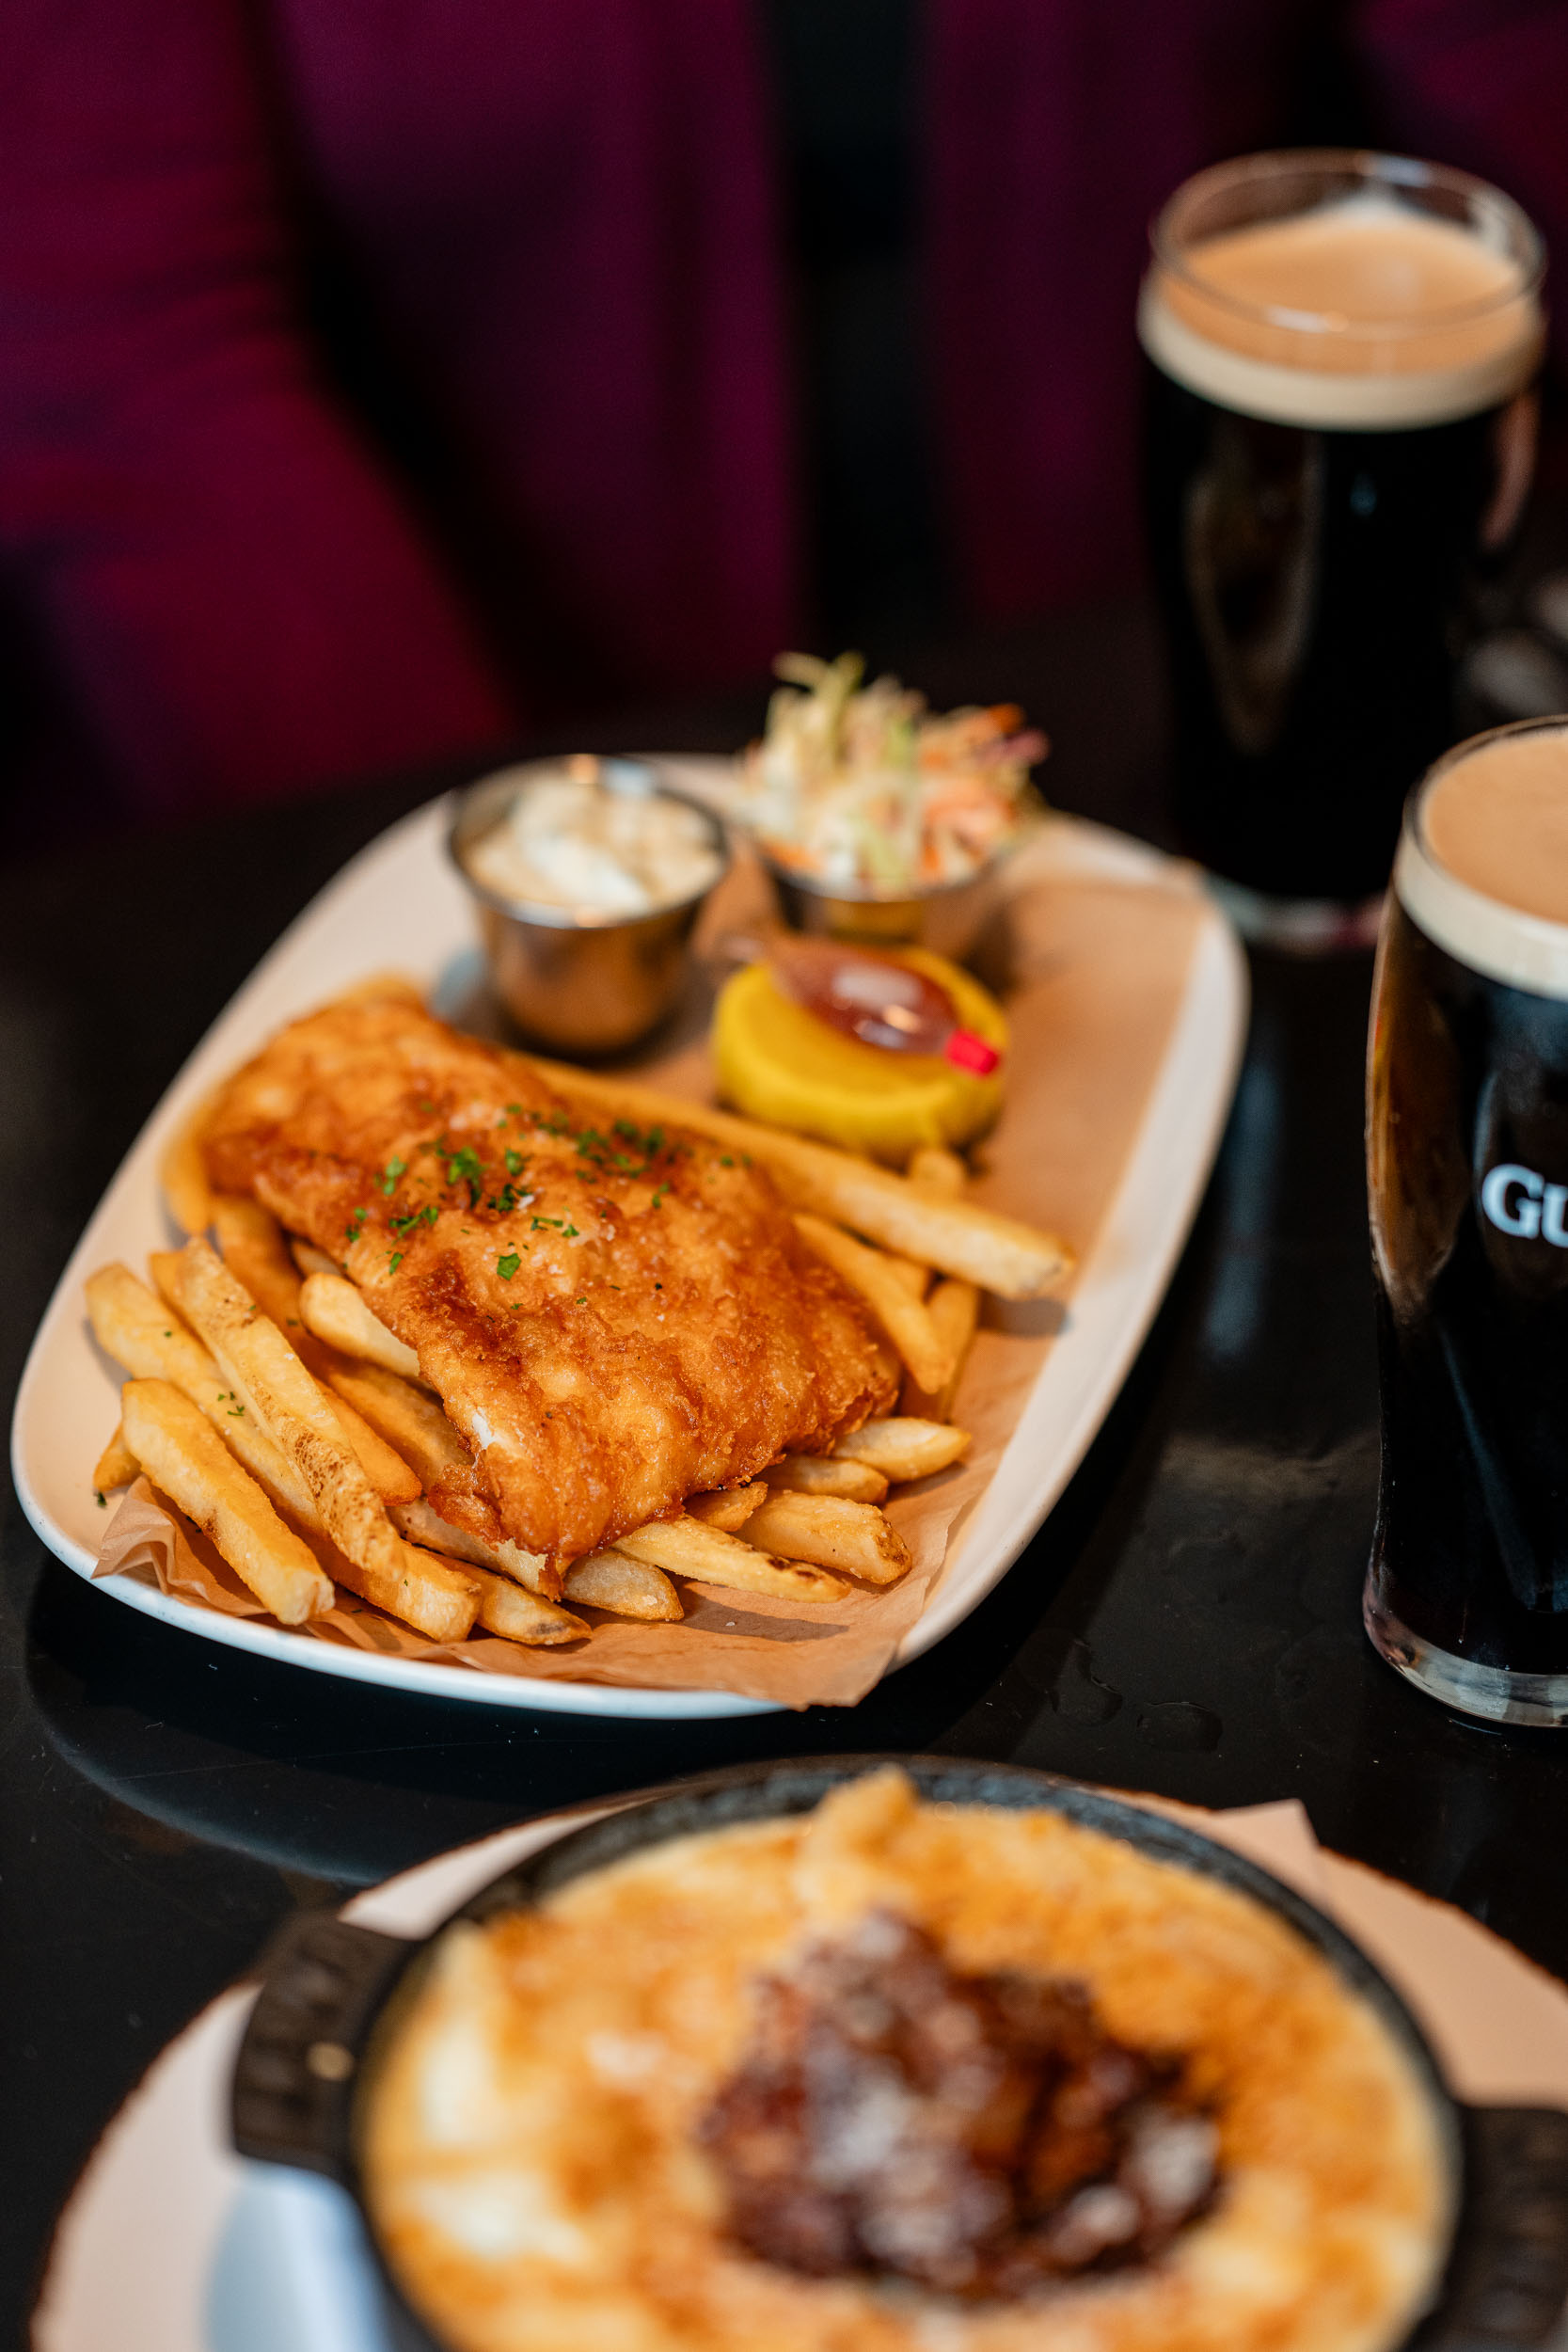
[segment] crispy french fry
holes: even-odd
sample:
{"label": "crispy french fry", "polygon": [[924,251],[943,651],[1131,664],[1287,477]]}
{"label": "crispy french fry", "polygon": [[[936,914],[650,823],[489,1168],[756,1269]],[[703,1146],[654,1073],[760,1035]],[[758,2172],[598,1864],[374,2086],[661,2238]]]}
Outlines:
{"label": "crispy french fry", "polygon": [[890,1277],[898,1281],[911,1297],[918,1301],[925,1297],[930,1276],[929,1267],[911,1259],[892,1253],[883,1253],[885,1266]]}
{"label": "crispy french fry", "polygon": [[447,1418],[436,1399],[396,1375],[368,1362],[333,1362],[325,1376],[333,1392],[358,1412],[417,1472],[424,1489],[432,1488],[446,1477],[472,1471],[473,1456],[462,1435]]}
{"label": "crispy french fry", "polygon": [[891,1418],[867,1422],[861,1430],[839,1440],[834,1450],[837,1456],[862,1461],[881,1471],[893,1484],[923,1477],[945,1468],[965,1456],[973,1440],[968,1431],[924,1419]]}
{"label": "crispy french fry", "polygon": [[123,1426],[119,1423],[94,1468],[91,1483],[94,1489],[101,1496],[133,1482],[138,1473],[140,1466],[126,1443]]}
{"label": "crispy french fry", "polygon": [[366,976],[325,1000],[320,1010],[334,1006],[386,999],[403,1000],[423,1009],[426,1002],[426,991],[408,975],[392,968]]}
{"label": "crispy french fry", "polygon": [[[335,1352],[315,1342],[296,1314],[285,1338],[310,1374],[339,1424],[340,1431],[377,1494],[386,1502],[410,1502],[421,1492],[421,1477],[368,1420],[354,1408],[352,1402],[329,1393],[325,1378],[341,1362]],[[182,1252],[152,1253],[149,1264],[161,1294],[177,1313],[181,1313]],[[223,1203],[231,1197],[219,1196],[220,1215]],[[275,1280],[269,1285],[277,1295],[277,1286]]]}
{"label": "crispy french fry", "polygon": [[707,1524],[733,1533],[739,1529],[767,1498],[767,1487],[764,1482],[756,1481],[743,1487],[695,1495],[688,1498],[683,1507],[688,1515]]}
{"label": "crispy french fry", "polygon": [[499,1569],[542,1597],[559,1599],[562,1590],[562,1571],[551,1564],[546,1555],[528,1551],[509,1538],[495,1546]]}
{"label": "crispy french fry", "polygon": [[207,1172],[200,1139],[212,1114],[226,1089],[220,1086],[207,1091],[184,1117],[162,1152],[159,1167],[160,1186],[173,1221],[187,1236],[206,1232],[212,1223],[214,1198]]}
{"label": "crispy french fry", "polygon": [[585,1622],[548,1599],[537,1596],[505,1576],[498,1576],[480,1568],[467,1567],[461,1572],[478,1581],[480,1588],[479,1622],[490,1632],[510,1640],[531,1645],[555,1645],[585,1637],[591,1629]]}
{"label": "crispy french fry", "polygon": [[[426,1491],[439,1488],[449,1501],[454,1494],[469,1493],[479,1500],[473,1457],[463,1437],[428,1392],[374,1364],[348,1362],[335,1356],[325,1377],[336,1398],[355,1408],[412,1467]],[[506,1573],[544,1597],[560,1597],[561,1573],[544,1557],[507,1540],[484,1549],[488,1556],[475,1563]],[[451,1534],[440,1537],[437,1549],[459,1549]],[[469,1535],[466,1540],[476,1545],[483,1540]]]}
{"label": "crispy french fry", "polygon": [[680,1620],[684,1613],[676,1590],[659,1568],[629,1557],[612,1548],[577,1561],[565,1573],[564,1589],[566,1599],[640,1620],[672,1622]]}
{"label": "crispy french fry", "polygon": [[298,1291],[298,1311],[308,1329],[317,1338],[351,1359],[372,1362],[412,1382],[420,1379],[419,1357],[378,1320],[355,1284],[334,1270],[329,1273],[313,1272],[307,1276]]}
{"label": "crispy french fry", "polygon": [[927,1391],[906,1371],[900,1397],[900,1416],[945,1422],[951,1421],[958,1380],[977,1326],[980,1295],[974,1285],[957,1277],[941,1279],[925,1303],[940,1336],[951,1346],[955,1367],[947,1382],[938,1391]]}
{"label": "crispy french fry", "polygon": [[[407,1583],[404,1550],[344,1433],[331,1405],[277,1325],[267,1318],[208,1244],[198,1237],[179,1254],[178,1302],[246,1407],[253,1412],[302,1480],[331,1538],[363,1577],[395,1594]],[[361,1596],[404,1615],[404,1608],[360,1584]]]}
{"label": "crispy french fry", "polygon": [[413,1543],[498,1574],[505,1571],[495,1549],[481,1538],[445,1520],[423,1496],[414,1502],[388,1504],[388,1515],[397,1530]]}
{"label": "crispy french fry", "polygon": [[865,1301],[905,1364],[925,1388],[938,1390],[944,1384],[952,1370],[950,1352],[942,1343],[924,1304],[913,1298],[888,1268],[887,1256],[813,1215],[798,1213],[794,1222],[809,1247]]}
{"label": "crispy french fry", "polygon": [[908,1546],[876,1505],[840,1498],[783,1491],[772,1494],[742,1530],[744,1540],[792,1561],[808,1563],[878,1585],[896,1582],[912,1565]]}
{"label": "crispy french fry", "polygon": [[309,1356],[309,1343],[301,1349],[305,1327],[298,1305],[302,1279],[277,1219],[263,1205],[247,1197],[221,1193],[214,1196],[212,1220],[219,1253],[231,1273],[261,1309],[282,1329],[296,1352]]}
{"label": "crispy french fry", "polygon": [[333,1606],[333,1585],[306,1544],[277,1515],[260,1486],[235,1460],[198,1406],[166,1381],[145,1379],[127,1382],[120,1396],[127,1442],[149,1479],[209,1536],[223,1558],[268,1610],[283,1624],[299,1625]]}
{"label": "crispy french fry", "polygon": [[1041,1295],[1074,1263],[1073,1251],[1058,1237],[958,1200],[945,1200],[867,1160],[657,1089],[540,1059],[532,1065],[565,1094],[642,1121],[677,1123],[704,1134],[765,1166],[790,1206],[839,1223],[895,1252],[974,1281],[1006,1298],[1022,1299]]}
{"label": "crispy french fry", "polygon": [[911,1158],[906,1173],[910,1182],[929,1192],[947,1199],[958,1199],[963,1196],[968,1179],[968,1170],[961,1157],[946,1146],[927,1145],[918,1148]]}
{"label": "crispy french fry", "polygon": [[172,1312],[175,1319],[183,1325],[183,1317],[178,1303],[178,1289],[180,1255],[178,1250],[150,1252],[148,1261],[149,1270],[158,1296]]}
{"label": "crispy french fry", "polygon": [[388,1525],[387,1532],[394,1548],[391,1553],[368,1563],[355,1561],[340,1549],[332,1564],[335,1577],[349,1590],[435,1641],[461,1641],[468,1636],[480,1613],[482,1571],[441,1559],[396,1536]]}
{"label": "crispy french fry", "polygon": [[560,1571],[551,1568],[544,1555],[528,1552],[510,1539],[492,1545],[470,1531],[447,1520],[423,1497],[416,1502],[388,1506],[394,1525],[412,1542],[515,1580],[541,1597],[557,1597],[561,1590]]}
{"label": "crispy french fry", "polygon": [[788,1566],[718,1528],[686,1517],[654,1523],[618,1539],[615,1549],[636,1559],[694,1581],[740,1590],[750,1590],[813,1604],[831,1602],[844,1597],[847,1588],[838,1578],[809,1567]]}
{"label": "crispy french fry", "polygon": [[810,1495],[826,1495],[868,1503],[880,1502],[888,1491],[888,1480],[866,1464],[826,1456],[790,1454],[768,1468],[765,1476],[768,1486]]}
{"label": "crispy french fry", "polygon": [[[274,1503],[307,1524],[319,1523],[309,1491],[175,1308],[154,1294],[123,1265],[114,1264],[98,1269],[85,1285],[89,1319],[99,1344],[135,1378],[166,1380],[198,1406]],[[164,1274],[178,1262],[178,1253],[161,1253]]]}
{"label": "crispy french fry", "polygon": [[318,1380],[317,1385],[373,1489],[385,1503],[404,1503],[415,1500],[421,1491],[421,1483],[416,1471],[345,1399],[338,1396]]}
{"label": "crispy french fry", "polygon": [[312,1244],[298,1237],[289,1237],[290,1252],[301,1276],[306,1277],[313,1273],[337,1274],[341,1272],[340,1266],[328,1254]]}

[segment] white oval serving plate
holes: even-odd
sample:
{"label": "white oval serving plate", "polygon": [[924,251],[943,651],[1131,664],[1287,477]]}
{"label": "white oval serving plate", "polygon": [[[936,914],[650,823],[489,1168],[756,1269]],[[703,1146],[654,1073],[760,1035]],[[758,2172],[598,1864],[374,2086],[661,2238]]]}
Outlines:
{"label": "white oval serving plate", "polygon": [[[138,1263],[172,1238],[155,1178],[160,1151],[176,1123],[205,1090],[258,1050],[280,1025],[367,975],[395,966],[424,979],[439,997],[473,961],[471,905],[444,851],[451,807],[445,800],[420,810],[372,843],[301,913],[223,1012],[172,1083],[119,1169],[64,1270],[30,1350],[12,1421],[11,1472],[23,1507],[40,1538],[73,1571],[90,1577],[104,1522],[90,1492],[90,1468],[114,1423],[118,1375],[93,1343],[81,1301],[86,1274],[109,1258]],[[1212,1164],[1239,1067],[1248,1012],[1245,961],[1226,918],[1203,899],[1191,961],[1163,1061],[1112,1203],[1081,1270],[1061,1336],[1046,1356],[1006,1452],[895,1662],[917,1658],[970,1613],[1006,1571],[1061,1494],[1113,1403],[1164,1295]],[[641,1689],[478,1674],[455,1664],[386,1658],[204,1610],[119,1575],[102,1581],[104,1596],[202,1638],[310,1671],[483,1704],[620,1717],[696,1718],[778,1711],[771,1703],[722,1692]],[[1050,826],[1049,874],[1197,891],[1190,871],[1144,845],[1083,821],[1056,818]],[[714,798],[725,763],[671,758],[659,763],[693,793]]]}

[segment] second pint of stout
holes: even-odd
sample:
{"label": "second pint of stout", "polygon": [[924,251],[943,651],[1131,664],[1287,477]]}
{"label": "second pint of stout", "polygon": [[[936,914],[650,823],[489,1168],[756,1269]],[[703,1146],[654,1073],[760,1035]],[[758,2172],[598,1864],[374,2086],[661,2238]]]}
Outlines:
{"label": "second pint of stout", "polygon": [[1201,173],[1176,195],[1156,224],[1138,324],[1148,359],[1147,496],[1155,571],[1166,622],[1175,705],[1177,816],[1188,847],[1218,875],[1274,898],[1355,900],[1385,887],[1405,793],[1454,735],[1453,685],[1478,566],[1503,549],[1522,508],[1534,457],[1533,384],[1543,348],[1540,240],[1509,199],[1467,175],[1389,157],[1314,151],[1251,157]]}
{"label": "second pint of stout", "polygon": [[1568,1723],[1568,718],[1501,729],[1459,747],[1433,770],[1407,810],[1380,944],[1369,1057],[1367,1145],[1370,1221],[1378,1299],[1383,1449],[1379,1513],[1364,1605],[1369,1634],[1387,1660],[1449,1705],[1496,1720]]}

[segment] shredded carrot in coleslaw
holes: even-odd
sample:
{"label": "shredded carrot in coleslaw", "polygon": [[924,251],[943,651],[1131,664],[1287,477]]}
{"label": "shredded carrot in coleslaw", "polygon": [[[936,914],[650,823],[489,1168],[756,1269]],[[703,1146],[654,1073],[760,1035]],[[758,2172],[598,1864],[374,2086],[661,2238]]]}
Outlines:
{"label": "shredded carrot in coleslaw", "polygon": [[864,895],[895,896],[970,879],[1013,838],[1035,803],[1028,771],[1047,753],[1047,741],[1011,704],[930,714],[923,696],[886,675],[863,688],[863,657],[847,652],[831,664],[801,654],[783,654],[774,666],[784,683],[771,698],[765,734],[744,756],[741,812],[775,860],[818,884]]}

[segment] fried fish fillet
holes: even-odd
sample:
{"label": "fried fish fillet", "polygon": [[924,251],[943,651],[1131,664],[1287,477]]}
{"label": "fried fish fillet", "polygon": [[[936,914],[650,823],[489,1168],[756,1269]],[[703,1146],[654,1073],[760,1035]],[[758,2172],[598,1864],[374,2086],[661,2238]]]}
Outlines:
{"label": "fried fish fillet", "polygon": [[443,1479],[430,1499],[447,1519],[492,1541],[502,1535],[558,1565],[602,1547],[698,1492],[747,1480],[784,1451],[818,1452],[890,1405],[895,1377],[860,1303],[801,1244],[765,1171],[692,1132],[602,1123],[546,1085],[528,1060],[451,1031],[401,994],[337,1004],[285,1029],[226,1089],[202,1139],[209,1177],[219,1189],[251,1194],[345,1267],[382,1321],[418,1354],[420,1371],[473,1449],[474,1466]]}

